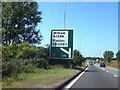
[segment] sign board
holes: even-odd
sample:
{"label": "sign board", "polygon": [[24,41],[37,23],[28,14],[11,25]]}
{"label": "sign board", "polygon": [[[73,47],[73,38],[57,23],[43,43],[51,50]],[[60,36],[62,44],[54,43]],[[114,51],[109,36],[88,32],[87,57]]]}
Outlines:
{"label": "sign board", "polygon": [[55,30],[51,30],[51,42],[50,47],[51,45],[50,50],[50,58],[53,59],[72,59],[73,57],[73,52],[72,54],[73,50],[73,30],[71,29],[58,29],[60,30],[56,29]]}

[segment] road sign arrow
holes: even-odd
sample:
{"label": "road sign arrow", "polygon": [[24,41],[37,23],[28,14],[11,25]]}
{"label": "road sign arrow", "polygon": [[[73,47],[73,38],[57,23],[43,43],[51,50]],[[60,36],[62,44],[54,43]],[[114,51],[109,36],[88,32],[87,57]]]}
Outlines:
{"label": "road sign arrow", "polygon": [[70,56],[68,57],[71,58],[71,49],[70,47],[68,52],[66,49],[62,48],[59,49],[61,50]]}

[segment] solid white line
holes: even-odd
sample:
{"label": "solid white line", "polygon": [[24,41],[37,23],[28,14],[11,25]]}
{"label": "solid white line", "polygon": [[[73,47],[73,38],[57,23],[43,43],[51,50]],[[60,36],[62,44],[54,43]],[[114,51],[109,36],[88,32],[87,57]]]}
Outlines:
{"label": "solid white line", "polygon": [[79,75],[72,81],[64,88],[68,88],[72,87],[75,82],[83,75],[88,68],[88,67]]}

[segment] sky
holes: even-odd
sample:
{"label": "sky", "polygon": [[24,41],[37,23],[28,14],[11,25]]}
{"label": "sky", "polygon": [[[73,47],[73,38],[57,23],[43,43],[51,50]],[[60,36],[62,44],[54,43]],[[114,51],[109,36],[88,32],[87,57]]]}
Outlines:
{"label": "sky", "polygon": [[[72,28],[74,33],[73,40],[73,49],[76,49],[80,51],[83,56],[88,57],[88,56],[93,57],[95,56],[102,57],[105,50],[109,50],[114,52],[115,54],[118,50],[118,3],[116,2],[66,2],[66,28]],[[64,28],[64,7],[65,3],[63,2],[38,2],[39,6],[39,8],[38,10],[42,12],[42,23],[39,23],[37,27],[38,30],[39,28],[43,36],[43,39],[40,45],[41,46],[45,46],[46,44],[50,44],[50,38],[51,30],[53,29]]]}

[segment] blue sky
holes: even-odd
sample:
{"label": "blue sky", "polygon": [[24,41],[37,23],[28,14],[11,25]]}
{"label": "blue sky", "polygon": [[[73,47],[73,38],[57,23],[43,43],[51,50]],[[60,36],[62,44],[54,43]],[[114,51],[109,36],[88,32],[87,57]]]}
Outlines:
{"label": "blue sky", "polygon": [[[118,49],[118,6],[117,2],[67,2],[66,5],[66,28],[73,28],[74,32],[74,35],[73,40],[74,40],[73,44],[73,48],[76,49],[80,50],[83,56],[101,56],[99,57],[103,56],[103,52],[106,50],[111,50],[115,52],[113,53],[116,53]],[[47,44],[50,44],[50,34],[52,29],[61,28],[65,27],[64,26],[64,3],[62,2],[39,2],[39,10],[42,11],[42,23],[38,24],[37,29],[40,29],[43,36],[43,39],[40,45],[41,46],[43,46]]]}

